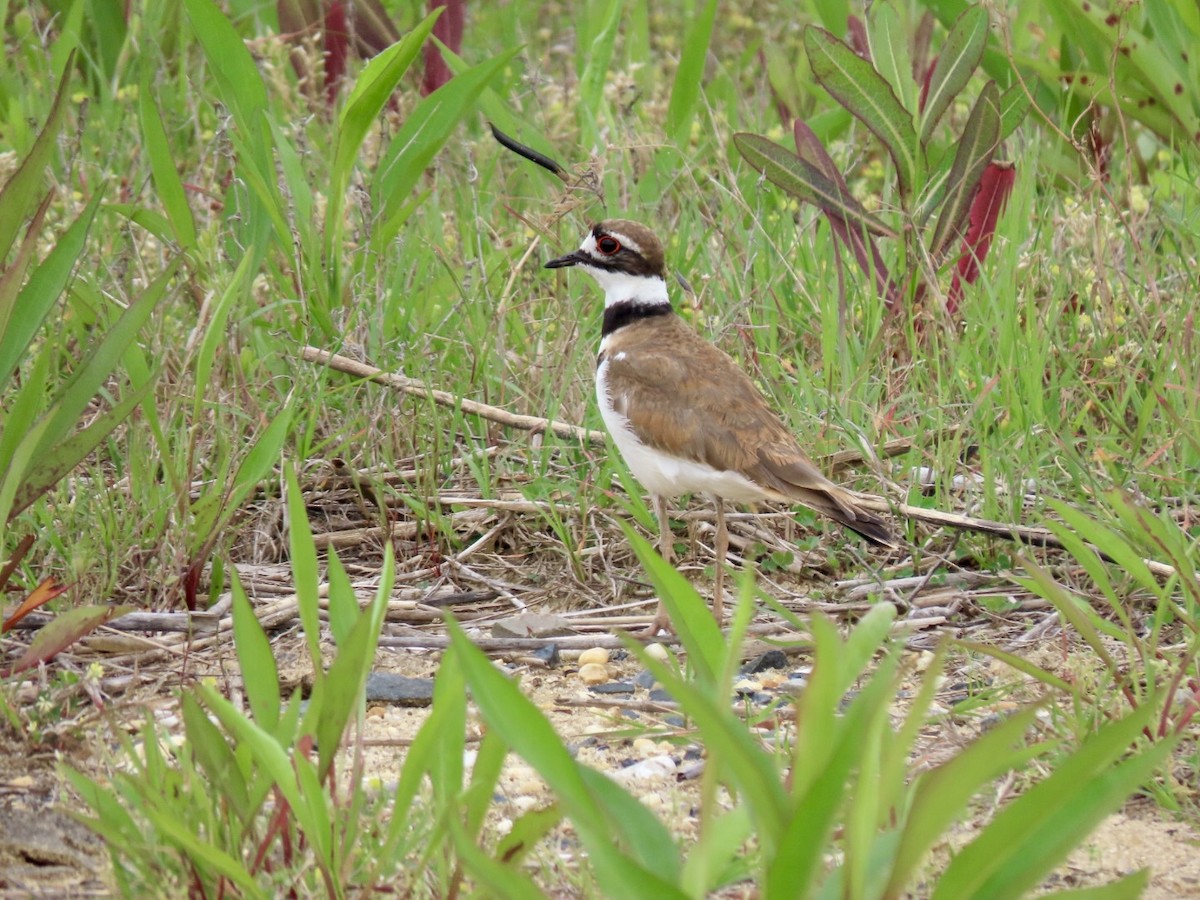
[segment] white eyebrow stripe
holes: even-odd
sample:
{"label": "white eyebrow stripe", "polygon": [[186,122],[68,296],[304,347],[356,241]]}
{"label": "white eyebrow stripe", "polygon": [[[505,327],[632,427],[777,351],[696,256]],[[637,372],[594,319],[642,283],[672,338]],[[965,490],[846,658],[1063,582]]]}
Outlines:
{"label": "white eyebrow stripe", "polygon": [[610,231],[609,234],[614,237],[625,247],[641,255],[643,251],[642,247],[636,241],[617,231]]}

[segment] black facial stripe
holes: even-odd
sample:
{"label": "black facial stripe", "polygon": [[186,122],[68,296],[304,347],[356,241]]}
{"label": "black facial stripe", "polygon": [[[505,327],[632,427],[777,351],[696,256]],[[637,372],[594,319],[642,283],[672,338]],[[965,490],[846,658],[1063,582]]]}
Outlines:
{"label": "black facial stripe", "polygon": [[647,303],[635,299],[619,302],[605,309],[601,333],[602,337],[606,336],[625,326],[642,319],[672,314],[673,310],[669,304],[661,302]]}
{"label": "black facial stripe", "polygon": [[587,253],[587,265],[599,269],[610,272],[627,274],[633,276],[651,276],[658,273],[653,272],[642,257],[626,247],[613,256],[599,257],[591,253]]}

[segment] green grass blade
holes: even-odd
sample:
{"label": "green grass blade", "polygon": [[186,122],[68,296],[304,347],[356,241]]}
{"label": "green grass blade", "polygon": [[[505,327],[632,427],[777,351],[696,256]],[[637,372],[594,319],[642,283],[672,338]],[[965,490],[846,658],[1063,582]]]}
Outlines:
{"label": "green grass blade", "polygon": [[935,842],[942,838],[950,824],[963,815],[971,798],[992,780],[1010,770],[1019,770],[1031,758],[1046,751],[1046,745],[1023,747],[1021,743],[1037,719],[1038,707],[1028,707],[1006,718],[946,763],[921,777],[914,792],[908,817],[904,824],[886,893],[893,895],[900,893]]}
{"label": "green grass blade", "polygon": [[383,565],[376,593],[372,601],[360,615],[342,644],[323,681],[323,703],[317,714],[316,735],[319,751],[319,777],[323,782],[328,774],[350,718],[362,703],[363,689],[374,661],[377,645],[394,579],[394,557],[390,543],[385,546]]}
{"label": "green grass blade", "polygon": [[325,218],[326,250],[327,258],[334,259],[341,242],[345,196],[362,144],[403,76],[419,53],[444,7],[439,7],[424,18],[403,38],[372,59],[360,73],[339,115],[338,130]]}
{"label": "green grass blade", "polygon": [[938,57],[931,75],[924,109],[921,115],[919,138],[922,146],[927,145],[939,121],[969,80],[981,61],[989,33],[989,16],[983,5],[974,5],[967,8],[955,22]]}
{"label": "green grass blade", "polygon": [[[0,191],[0,260],[6,259],[18,233],[41,194],[45,170],[56,148],[58,135],[68,104],[68,91],[71,74],[74,70],[75,57],[73,52],[69,59],[42,128],[28,154]],[[3,319],[0,319],[0,333],[4,332]],[[0,366],[0,377],[7,370]]]}
{"label": "green grass blade", "polygon": [[325,675],[320,646],[320,627],[318,590],[319,580],[316,549],[305,506],[304,496],[298,484],[294,467],[288,464],[285,468],[286,499],[288,514],[289,553],[299,614],[311,660],[314,667],[314,678],[318,681]]}
{"label": "green grass blade", "polygon": [[209,384],[218,351],[228,343],[228,318],[237,301],[249,292],[251,274],[256,257],[255,253],[247,252],[242,258],[225,288],[209,310],[207,322],[203,324],[204,332],[195,359],[195,381],[197,386],[193,401],[192,414],[194,421],[201,421],[206,397],[205,389]]}
{"label": "green grass blade", "polygon": [[868,62],[857,55],[853,50],[824,29],[811,25],[804,30],[804,42],[814,76],[835,98],[869,128],[885,146],[896,167],[902,195],[909,196],[920,185],[922,164],[912,115],[900,103],[888,82]]}
{"label": "green grass blade", "polygon": [[529,763],[553,789],[565,812],[570,816],[594,866],[600,888],[611,896],[651,898],[655,896],[682,897],[681,893],[654,871],[634,861],[627,853],[631,848],[618,846],[626,836],[614,833],[612,824],[592,792],[585,777],[549,723],[526,696],[469,642],[456,622],[450,620],[448,624],[452,646],[462,667],[476,704],[489,727],[498,731],[506,743]]}
{"label": "green grass blade", "polygon": [[266,89],[254,60],[241,37],[226,16],[212,0],[183,0],[196,37],[203,49],[209,64],[209,71],[217,83],[220,95],[231,111],[244,137],[261,165],[269,160],[269,144],[265,136],[265,114],[269,107]]}
{"label": "green grass blade", "polygon": [[235,569],[232,573],[232,613],[235,644],[245,693],[256,722],[269,732],[275,733],[279,720],[281,705],[278,671],[270,642],[254,614],[253,608],[237,574]]}
{"label": "green grass blade", "polygon": [[1115,763],[1127,754],[1154,717],[1153,704],[1147,704],[1116,722],[1104,726],[1057,766],[1052,774],[1001,811],[987,828],[956,856],[940,880],[933,900],[971,896],[983,900],[1024,896],[1107,815],[1114,811],[1166,761],[1176,741],[1169,738],[1139,750],[1122,763]]}
{"label": "green grass blade", "polygon": [[49,312],[61,298],[83,248],[94,217],[102,199],[103,190],[98,190],[84,210],[57,240],[43,261],[34,269],[25,285],[16,296],[14,304],[8,309],[0,309],[0,386],[7,385],[13,373]]}
{"label": "green grass blade", "polygon": [[[7,517],[15,516],[27,508],[38,498],[61,480],[119,427],[138,405],[151,395],[155,381],[151,380],[138,387],[127,390],[120,400],[82,429],[59,441],[45,450],[39,448],[47,443],[48,421],[25,434],[30,446],[28,456],[22,456],[26,461],[17,471],[22,472],[22,478],[13,495]],[[4,513],[4,505],[0,502],[0,514]]]}
{"label": "green grass blade", "polygon": [[404,220],[411,211],[406,208],[410,194],[422,174],[481,92],[500,72],[521,48],[513,48],[457,76],[424,99],[408,117],[399,132],[393,139],[375,180],[372,192],[377,206],[382,212],[382,221],[373,234],[374,246],[385,247],[392,241]]}
{"label": "green grass blade", "polygon": [[449,826],[457,857],[485,895],[510,900],[535,900],[546,897],[531,878],[527,877],[518,867],[507,865],[491,857],[477,846],[468,830],[455,817],[450,817]]}
{"label": "green grass blade", "polygon": [[718,688],[718,677],[724,668],[728,654],[724,637],[705,601],[678,571],[668,564],[646,540],[625,522],[620,521],[621,528],[661,599],[666,605],[676,632],[688,652],[690,662],[701,685],[711,690]]}
{"label": "green grass blade", "polygon": [[677,145],[683,147],[687,146],[691,135],[691,127],[702,88],[705,66],[713,31],[718,0],[709,0],[701,6],[690,20],[684,33],[682,49],[669,100],[666,118],[666,132]]}
{"label": "green grass blade", "polygon": [[1148,866],[1114,882],[1092,887],[1057,891],[1038,895],[1043,900],[1136,900],[1144,895],[1150,881],[1150,870]]}
{"label": "green grass blade", "polygon": [[39,450],[48,454],[77,424],[86,408],[118,368],[129,346],[136,340],[141,329],[165,294],[179,261],[177,256],[158,277],[126,308],[100,341],[94,345],[62,388],[49,412],[50,423]]}
{"label": "green grass blade", "polygon": [[183,249],[191,248],[196,243],[196,228],[182,180],[179,175],[159,109],[154,99],[152,83],[152,70],[148,65],[144,70],[139,90],[138,102],[143,143],[147,154],[155,187],[170,224],[176,242]]}
{"label": "green grass blade", "polygon": [[247,825],[256,809],[251,803],[249,792],[233,750],[225,737],[200,706],[193,694],[185,691],[180,698],[181,712],[189,748],[201,768],[209,779],[215,792],[230,803],[240,823]]}

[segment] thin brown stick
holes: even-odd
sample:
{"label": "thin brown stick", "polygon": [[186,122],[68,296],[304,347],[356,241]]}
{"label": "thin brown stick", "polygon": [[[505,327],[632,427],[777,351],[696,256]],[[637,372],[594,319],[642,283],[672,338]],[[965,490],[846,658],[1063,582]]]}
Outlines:
{"label": "thin brown stick", "polygon": [[301,352],[302,358],[307,361],[323,365],[354,376],[368,379],[411,395],[429,398],[436,403],[512,427],[536,433],[549,431],[561,438],[577,440],[599,446],[605,443],[605,432],[587,429],[574,425],[540,417],[515,414],[497,407],[460,397],[448,392],[432,388],[419,380],[387,372],[353,359],[307,345]]}
{"label": "thin brown stick", "polygon": [[[933,509],[922,508],[900,503],[894,503],[884,498],[866,494],[855,493],[858,503],[868,510],[892,514],[928,524],[984,533],[1027,545],[1062,549],[1066,549],[1065,545],[1048,529],[1005,523]],[[1146,565],[1156,576],[1168,578],[1176,574],[1175,567],[1150,559],[1143,559]],[[1109,562],[1117,562],[1092,545],[1086,545]]]}

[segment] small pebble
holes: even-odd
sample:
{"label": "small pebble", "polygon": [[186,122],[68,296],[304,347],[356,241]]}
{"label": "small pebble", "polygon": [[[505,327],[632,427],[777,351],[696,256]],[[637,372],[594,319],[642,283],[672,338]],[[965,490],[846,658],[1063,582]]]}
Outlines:
{"label": "small pebble", "polygon": [[646,646],[645,651],[648,656],[659,661],[665,661],[669,658],[669,654],[665,646],[656,642]]}
{"label": "small pebble", "polygon": [[639,756],[644,758],[658,753],[659,749],[656,742],[647,738],[643,737],[634,740],[632,745],[634,750]]}
{"label": "small pebble", "polygon": [[594,647],[582,651],[579,657],[579,664],[581,667],[594,664],[604,666],[609,660],[609,651],[604,648]]}
{"label": "small pebble", "polygon": [[918,655],[916,663],[916,671],[920,673],[926,672],[934,659],[935,655],[932,651],[925,650]]}
{"label": "small pebble", "polygon": [[581,666],[578,673],[579,677],[585,684],[592,685],[603,684],[609,680],[609,673],[605,665],[594,663],[589,663]]}
{"label": "small pebble", "polygon": [[649,696],[650,700],[658,702],[670,702],[674,699],[670,693],[664,689],[658,688],[650,691]]}
{"label": "small pebble", "polygon": [[651,690],[657,682],[654,675],[649,670],[644,670],[635,677],[634,681],[635,687]]}
{"label": "small pebble", "polygon": [[660,755],[642,760],[613,774],[614,778],[620,782],[628,783],[651,780],[673,775],[678,767],[670,756]]}
{"label": "small pebble", "polygon": [[762,686],[760,682],[750,679],[740,679],[734,686],[734,692],[739,696],[750,696],[761,690]]}

